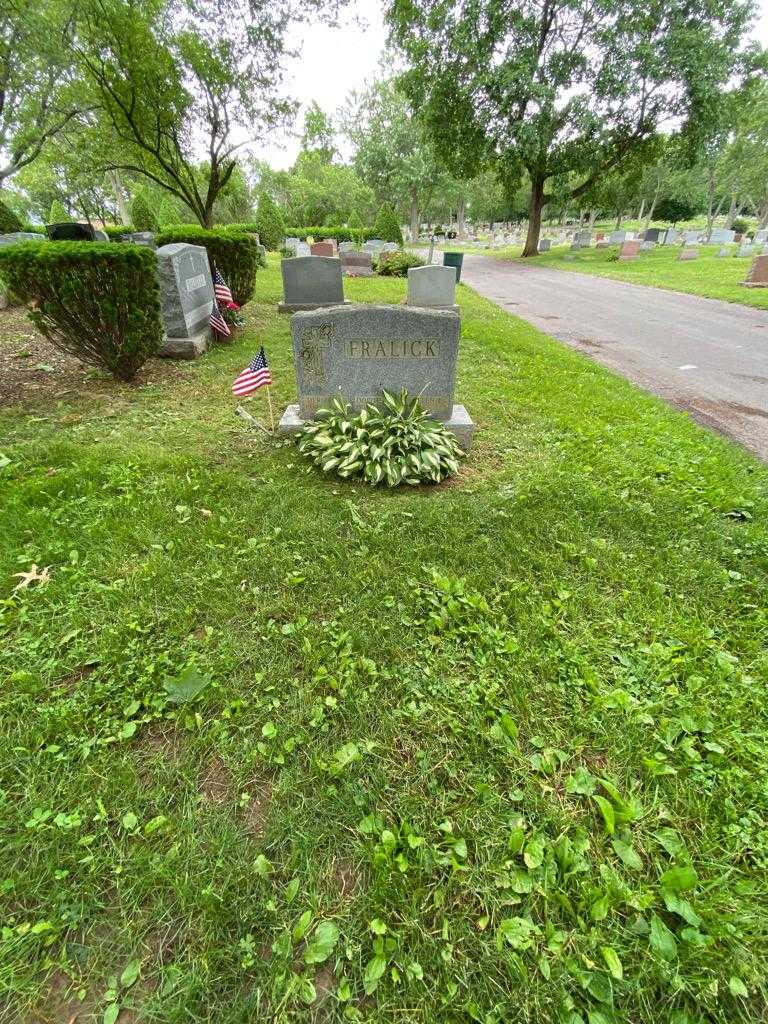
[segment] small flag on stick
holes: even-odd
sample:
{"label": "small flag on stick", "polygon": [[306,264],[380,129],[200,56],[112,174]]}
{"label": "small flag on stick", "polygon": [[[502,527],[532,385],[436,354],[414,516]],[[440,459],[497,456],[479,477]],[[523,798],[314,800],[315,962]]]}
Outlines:
{"label": "small flag on stick", "polygon": [[272,384],[272,380],[263,345],[260,350],[248,366],[241,372],[232,385],[232,393],[238,397],[247,396],[263,386],[268,386]]}
{"label": "small flag on stick", "polygon": [[209,319],[210,327],[216,332],[224,336],[229,336],[231,332],[215,300],[213,306]]}
{"label": "small flag on stick", "polygon": [[218,269],[214,263],[214,274],[213,279],[215,299],[227,308],[235,310],[239,308],[238,304],[233,301],[232,293]]}

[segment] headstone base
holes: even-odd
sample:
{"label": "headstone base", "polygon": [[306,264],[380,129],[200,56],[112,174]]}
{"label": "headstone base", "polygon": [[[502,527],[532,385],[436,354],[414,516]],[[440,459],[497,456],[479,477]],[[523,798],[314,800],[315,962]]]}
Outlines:
{"label": "headstone base", "polygon": [[[442,423],[455,437],[463,451],[468,452],[471,447],[473,435],[476,428],[465,407],[457,404],[453,406],[450,419]],[[301,430],[309,421],[300,418],[299,403],[288,405],[280,420],[278,426],[278,434],[294,434]]]}
{"label": "headstone base", "polygon": [[351,305],[351,300],[345,300],[340,303],[334,303],[326,301],[319,303],[278,303],[278,313],[292,313],[304,311],[309,311],[342,305]]}
{"label": "headstone base", "polygon": [[211,329],[207,327],[190,337],[166,337],[157,355],[166,358],[191,360],[203,355],[211,345]]}
{"label": "headstone base", "polygon": [[458,304],[434,305],[430,305],[406,302],[403,304],[409,308],[416,308],[432,310],[440,310],[458,313],[460,313],[460,308]]}

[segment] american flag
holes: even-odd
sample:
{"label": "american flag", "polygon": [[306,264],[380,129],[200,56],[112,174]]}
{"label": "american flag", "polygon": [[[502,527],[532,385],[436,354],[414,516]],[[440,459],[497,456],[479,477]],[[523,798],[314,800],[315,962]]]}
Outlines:
{"label": "american flag", "polygon": [[215,300],[209,319],[210,326],[214,331],[224,336],[229,336],[231,332]]}
{"label": "american flag", "polygon": [[214,264],[214,276],[213,281],[216,300],[227,308],[232,309],[238,309],[239,307],[233,300],[232,294],[218,268]]}
{"label": "american flag", "polygon": [[262,386],[273,384],[263,345],[260,350],[248,366],[241,372],[232,385],[232,391],[235,396],[242,397],[252,393]]}

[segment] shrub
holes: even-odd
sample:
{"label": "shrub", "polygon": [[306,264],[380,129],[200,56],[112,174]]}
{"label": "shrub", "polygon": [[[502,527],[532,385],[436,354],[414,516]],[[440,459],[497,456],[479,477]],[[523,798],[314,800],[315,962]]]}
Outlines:
{"label": "shrub", "polygon": [[181,242],[206,247],[212,274],[214,264],[220,271],[232,293],[234,301],[243,306],[253,297],[259,257],[257,239],[251,234],[226,228],[210,230],[191,225],[179,225],[163,229],[156,237],[157,246]]}
{"label": "shrub", "polygon": [[281,212],[269,194],[262,191],[258,201],[255,224],[261,243],[267,250],[276,251],[282,244],[286,236],[285,223]]}
{"label": "shrub", "polygon": [[0,199],[0,234],[18,232],[24,230],[22,223],[13,211]]}
{"label": "shrub", "polygon": [[742,218],[736,218],[732,224],[732,228],[736,233],[745,234],[749,229],[749,223],[746,219]]}
{"label": "shrub", "polygon": [[62,203],[58,200],[54,200],[51,205],[49,213],[49,218],[48,223],[52,224],[69,222],[73,219],[67,212]]}
{"label": "shrub", "polygon": [[55,346],[89,363],[104,367],[121,380],[131,380],[148,357],[157,352],[163,338],[156,257],[151,249],[131,245],[85,242],[62,242],[54,244],[31,242],[0,248],[0,271],[14,292],[22,301],[33,304],[29,314],[35,325]]}
{"label": "shrub", "polygon": [[654,219],[675,224],[680,221],[690,220],[696,213],[696,207],[686,199],[672,196],[668,196],[660,199],[655,208],[655,215]]}
{"label": "shrub", "polygon": [[45,225],[40,224],[24,223],[22,229],[25,232],[37,233],[44,237],[46,233]]}
{"label": "shrub", "polygon": [[395,487],[403,483],[414,485],[429,482],[438,482],[458,472],[458,461],[463,454],[454,436],[441,424],[430,418],[417,399],[410,399],[405,391],[397,396],[384,391],[381,406],[369,405],[356,415],[343,400],[334,399],[330,408],[318,411],[316,420],[303,428],[298,437],[299,451],[325,472],[332,472],[343,478],[356,478],[375,486],[379,484]]}
{"label": "shrub", "polygon": [[124,234],[133,232],[137,230],[133,225],[104,225],[101,230],[103,230],[108,236],[111,241],[120,241]]}
{"label": "shrub", "polygon": [[385,203],[378,212],[374,225],[375,237],[387,241],[395,242],[399,245],[403,245],[403,239],[398,219],[392,207]]}
{"label": "shrub", "polygon": [[141,190],[133,196],[130,205],[131,220],[135,226],[136,231],[145,231],[156,232],[159,228],[158,220],[145,195]]}
{"label": "shrub", "polygon": [[382,253],[379,257],[376,270],[377,274],[383,276],[393,276],[406,277],[409,268],[424,266],[424,261],[410,252],[399,251],[391,253]]}

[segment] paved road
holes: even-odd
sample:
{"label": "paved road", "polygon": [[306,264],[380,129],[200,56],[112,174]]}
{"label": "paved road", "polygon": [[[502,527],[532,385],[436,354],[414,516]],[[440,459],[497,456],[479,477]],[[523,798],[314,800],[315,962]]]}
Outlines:
{"label": "paved road", "polygon": [[461,279],[495,303],[689,413],[699,422],[728,435],[768,462],[768,311],[587,275],[466,254]]}

